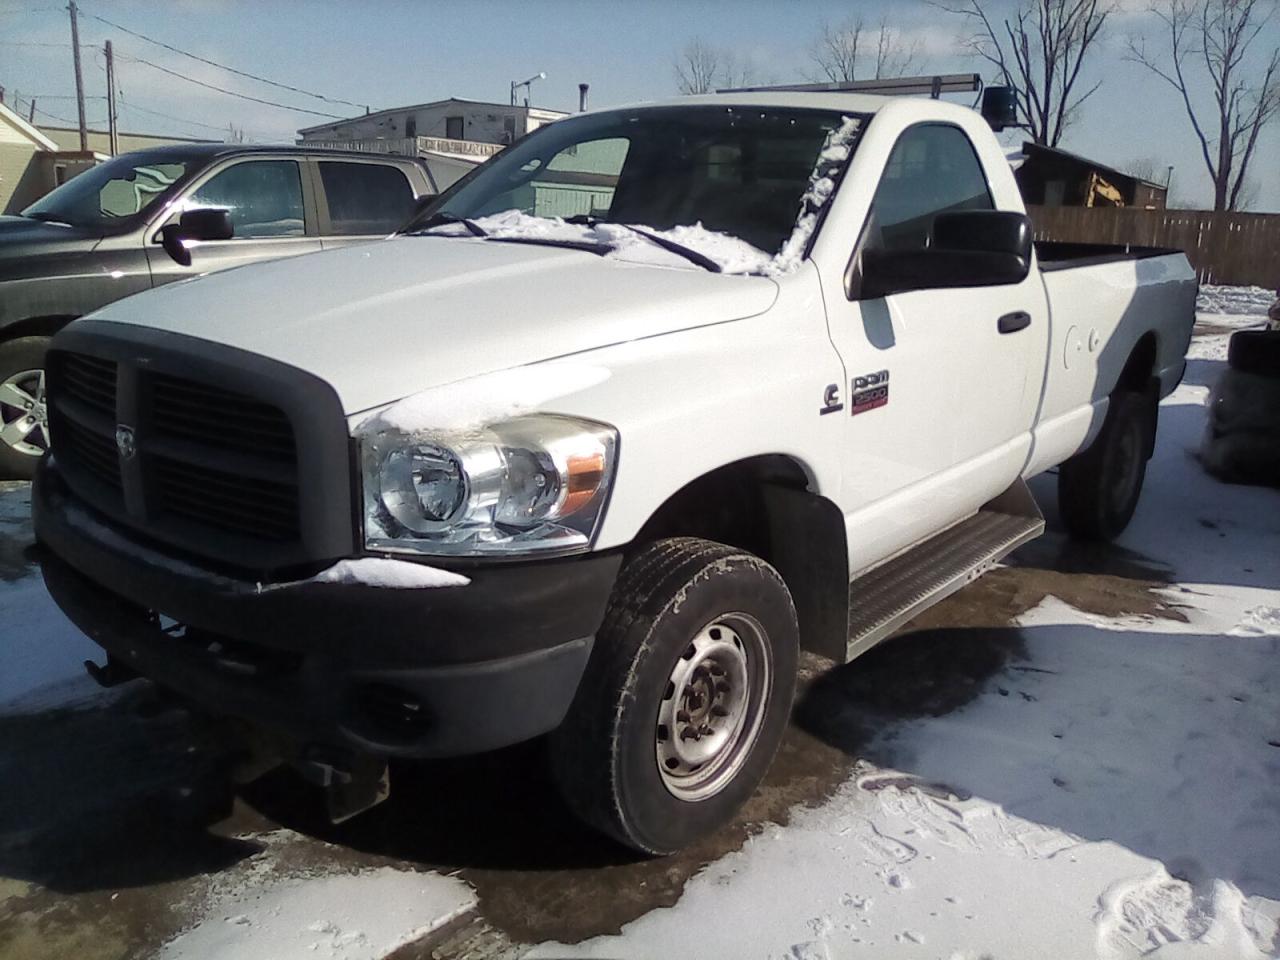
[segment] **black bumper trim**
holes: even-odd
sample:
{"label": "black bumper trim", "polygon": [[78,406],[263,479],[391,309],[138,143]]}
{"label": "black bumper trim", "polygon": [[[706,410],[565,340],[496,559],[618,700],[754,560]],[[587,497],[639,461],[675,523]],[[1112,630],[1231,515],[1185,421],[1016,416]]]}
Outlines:
{"label": "black bumper trim", "polygon": [[[361,585],[309,582],[264,586],[215,574],[132,542],[69,496],[48,461],[40,469],[31,500],[44,577],[51,595],[67,616],[117,661],[214,713],[242,718],[304,744],[332,745],[385,756],[438,757],[480,752],[531,738],[558,727],[578,687],[621,560],[618,554],[470,569],[468,586],[436,589],[386,589]],[[183,629],[163,628],[161,616],[177,621]]]}

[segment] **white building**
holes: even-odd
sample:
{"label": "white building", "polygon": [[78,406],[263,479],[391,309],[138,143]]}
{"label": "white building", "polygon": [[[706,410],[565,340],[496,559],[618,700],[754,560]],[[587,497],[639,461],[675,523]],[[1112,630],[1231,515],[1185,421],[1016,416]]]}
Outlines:
{"label": "white building", "polygon": [[443,189],[470,169],[526,133],[566,115],[561,111],[450,98],[423,104],[387,109],[365,115],[299,129],[297,142],[304,145],[421,156],[427,161],[439,188]]}

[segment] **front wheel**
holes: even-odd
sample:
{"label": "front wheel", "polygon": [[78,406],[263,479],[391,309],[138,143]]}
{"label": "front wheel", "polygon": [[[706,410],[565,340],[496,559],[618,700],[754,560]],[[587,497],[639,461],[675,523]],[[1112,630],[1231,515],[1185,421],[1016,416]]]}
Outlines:
{"label": "front wheel", "polygon": [[40,456],[50,447],[45,396],[44,360],[50,339],[43,337],[23,337],[0,344],[0,479],[32,479]]}
{"label": "front wheel", "polygon": [[563,796],[579,817],[626,845],[646,854],[672,853],[728,822],[761,781],[776,752],[790,715],[798,654],[798,631],[791,595],[775,569],[753,555],[704,540],[682,538],[659,541],[642,549],[622,570],[579,691],[565,721],[551,738],[553,769]]}
{"label": "front wheel", "polygon": [[1153,447],[1157,417],[1157,406],[1152,396],[1129,390],[1119,390],[1112,397],[1102,429],[1089,448],[1062,464],[1059,471],[1058,496],[1060,514],[1068,533],[1077,540],[1110,541],[1124,531],[1134,514],[1144,482],[1147,462]]}

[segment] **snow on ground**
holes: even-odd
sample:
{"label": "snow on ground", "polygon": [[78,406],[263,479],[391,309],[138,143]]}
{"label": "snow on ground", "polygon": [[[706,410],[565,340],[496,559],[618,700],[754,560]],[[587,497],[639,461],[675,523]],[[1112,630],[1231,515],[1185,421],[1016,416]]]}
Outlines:
{"label": "snow on ground", "polygon": [[[1163,593],[1188,619],[1098,618],[1050,596],[1018,621],[1026,657],[996,676],[972,703],[946,715],[895,723],[866,749],[857,774],[823,806],[798,813],[786,828],[772,827],[695,877],[675,906],[642,916],[615,937],[537,947],[530,957],[678,956],[696,936],[699,957],[876,958],[1212,958],[1254,960],[1280,956],[1280,529],[1280,494],[1267,489],[1223,486],[1205,474],[1195,459],[1209,385],[1222,367],[1217,336],[1194,343],[1188,379],[1162,407],[1160,440],[1138,515],[1120,545],[1171,567],[1177,580]],[[1036,495],[1052,501],[1053,484],[1040,482]]]}
{"label": "snow on ground", "polygon": [[194,958],[201,960],[284,960],[309,957],[348,960],[376,960],[446,924],[475,905],[475,896],[468,884],[453,878],[386,867],[357,873],[245,884],[223,892],[207,903],[201,921],[163,947],[155,960]]}
{"label": "snow on ground", "polygon": [[1200,289],[1197,301],[1197,314],[1203,314],[1266,317],[1269,308],[1277,297],[1276,292],[1262,287],[1243,287],[1203,285]]}
{"label": "snow on ground", "polygon": [[21,556],[21,545],[30,542],[30,507],[29,484],[0,483],[0,663],[0,713],[33,712],[53,706],[70,706],[96,695],[101,691],[88,677],[81,663],[102,651],[70,623],[50,600],[38,570]]}

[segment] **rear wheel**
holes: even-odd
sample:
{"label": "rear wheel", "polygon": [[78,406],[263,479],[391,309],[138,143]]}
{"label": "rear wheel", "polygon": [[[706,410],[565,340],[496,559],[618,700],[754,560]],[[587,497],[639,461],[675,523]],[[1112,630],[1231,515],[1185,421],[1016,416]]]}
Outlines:
{"label": "rear wheel", "polygon": [[775,570],[757,557],[720,544],[689,538],[662,540],[643,548],[622,570],[586,672],[566,720],[551,738],[553,771],[565,799],[582,819],[628,846],[650,855],[675,851],[726,823],[757,787],[776,752],[790,715],[798,653],[798,630],[789,591]]}
{"label": "rear wheel", "polygon": [[46,337],[25,337],[0,344],[0,479],[28,479],[33,478],[38,459],[49,448],[49,433],[45,397],[44,360],[49,341]]}
{"label": "rear wheel", "polygon": [[1115,538],[1125,529],[1135,512],[1145,478],[1146,465],[1153,447],[1158,409],[1152,396],[1130,390],[1119,390],[1112,397],[1102,429],[1089,448],[1062,464],[1059,472],[1058,495],[1060,513],[1067,531],[1078,540],[1107,541]]}

